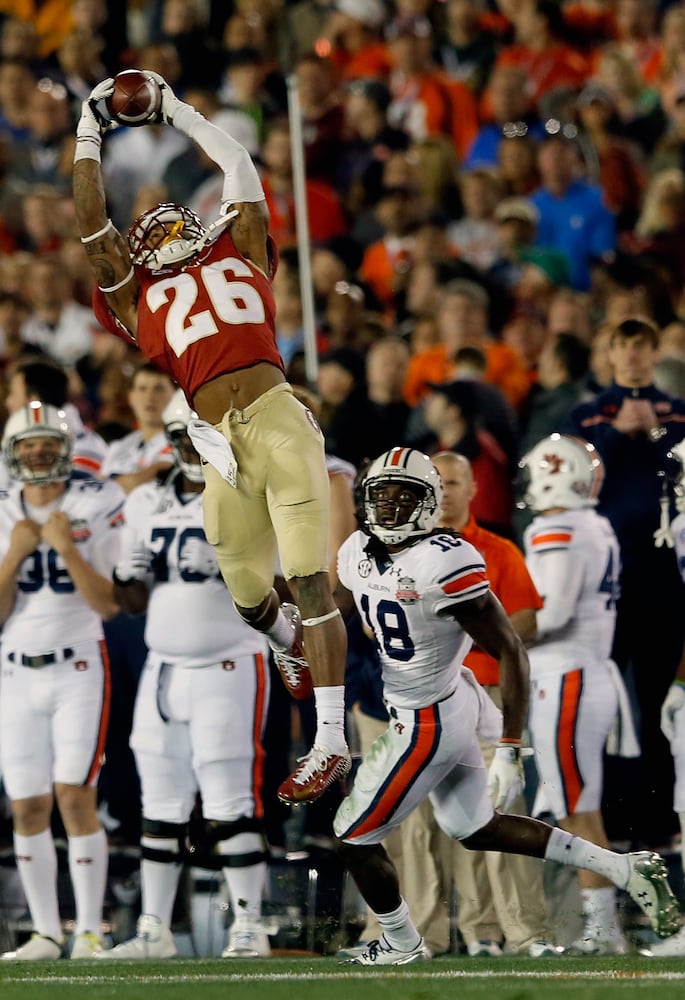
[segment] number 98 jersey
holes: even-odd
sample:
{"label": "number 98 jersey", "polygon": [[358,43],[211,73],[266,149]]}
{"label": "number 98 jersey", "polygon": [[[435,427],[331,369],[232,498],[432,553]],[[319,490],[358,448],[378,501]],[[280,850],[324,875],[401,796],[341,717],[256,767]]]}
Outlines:
{"label": "number 98 jersey", "polygon": [[417,709],[444,699],[453,693],[458,683],[460,667],[472,644],[471,638],[454,619],[445,616],[448,608],[481,597],[489,588],[483,557],[471,544],[453,534],[437,532],[396,553],[389,553],[387,563],[369,556],[365,550],[369,537],[358,530],[344,542],[338,554],[338,572],[340,581],[353,595],[363,622],[373,631],[381,659],[385,698],[397,708]]}

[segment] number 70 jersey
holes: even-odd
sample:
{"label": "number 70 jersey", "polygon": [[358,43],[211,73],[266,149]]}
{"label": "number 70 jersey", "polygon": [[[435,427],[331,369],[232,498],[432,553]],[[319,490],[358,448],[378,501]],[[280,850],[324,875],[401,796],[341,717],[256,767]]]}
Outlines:
{"label": "number 70 jersey", "polygon": [[[275,304],[270,282],[261,270],[237,252],[229,231],[223,231],[200,256],[186,265],[154,272],[136,265],[136,277],[141,287],[138,308],[138,327],[135,342],[145,357],[171,376],[191,401],[201,385],[225,373],[249,367],[263,360],[283,370],[283,363],[275,342]],[[93,311],[104,328],[130,343],[134,340],[110,310],[105,295],[96,287],[93,298]]]}
{"label": "number 70 jersey", "polygon": [[397,708],[418,709],[451,696],[458,683],[460,667],[472,644],[471,638],[454,619],[445,617],[447,609],[485,594],[489,588],[483,557],[470,543],[450,533],[427,536],[399,552],[389,554],[386,563],[371,557],[364,551],[369,537],[358,530],[344,542],[338,553],[339,580],[352,593],[363,621],[374,633],[381,660],[385,698]]}

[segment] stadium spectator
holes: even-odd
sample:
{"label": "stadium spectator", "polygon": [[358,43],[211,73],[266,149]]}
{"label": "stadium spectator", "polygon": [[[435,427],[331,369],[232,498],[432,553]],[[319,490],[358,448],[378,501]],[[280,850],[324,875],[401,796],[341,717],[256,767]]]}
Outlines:
{"label": "stadium spectator", "polygon": [[[630,788],[621,788],[617,780],[605,782],[608,796],[605,815],[609,834],[653,845],[669,843],[677,825],[671,808],[673,779],[672,759],[659,727],[659,712],[676,669],[683,646],[683,587],[672,548],[656,546],[654,535],[660,525],[662,498],[668,503],[668,478],[675,473],[670,449],[682,438],[685,402],[668,396],[653,385],[653,375],[658,356],[659,332],[651,321],[632,317],[615,326],[609,339],[609,360],[613,369],[613,383],[589,402],[580,404],[571,414],[567,430],[595,445],[606,470],[597,509],[609,520],[619,540],[623,569],[612,658],[633,686],[640,715],[640,739],[642,754],[630,780]],[[650,635],[646,635],[639,622],[650,620]]]}
{"label": "stadium spectator", "polygon": [[570,264],[571,288],[583,291],[588,289],[590,284],[589,260],[614,251],[616,240],[614,215],[603,205],[601,189],[596,185],[581,179],[579,175],[580,163],[577,143],[560,130],[548,134],[539,149],[538,158],[541,186],[529,196],[539,213],[536,241],[538,246],[551,248],[565,254]]}

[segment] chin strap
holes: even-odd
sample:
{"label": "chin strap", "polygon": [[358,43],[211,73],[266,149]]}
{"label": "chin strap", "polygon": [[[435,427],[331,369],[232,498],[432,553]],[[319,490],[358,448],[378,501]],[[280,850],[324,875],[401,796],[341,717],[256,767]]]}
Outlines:
{"label": "chin strap", "polygon": [[218,230],[222,228],[240,214],[238,208],[233,211],[223,214],[214,222],[210,224],[202,237],[194,240],[187,240],[170,237],[169,242],[165,242],[155,250],[152,258],[155,263],[155,269],[179,263],[191,256],[201,252],[216,236]]}

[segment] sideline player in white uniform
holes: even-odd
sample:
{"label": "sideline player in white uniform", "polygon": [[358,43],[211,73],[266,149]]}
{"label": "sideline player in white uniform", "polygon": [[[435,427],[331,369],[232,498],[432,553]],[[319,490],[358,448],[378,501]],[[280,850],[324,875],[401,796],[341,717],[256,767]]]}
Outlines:
{"label": "sideline player in white uniform", "polygon": [[[396,872],[380,842],[428,795],[443,831],[469,848],[527,854],[594,871],[628,892],[661,937],[675,933],[679,925],[677,904],[668,884],[666,867],[660,856],[650,851],[620,855],[531,818],[493,811],[507,808],[524,782],[519,757],[528,696],[528,663],[525,651],[500,603],[490,591],[481,554],[452,531],[435,529],[442,489],[438,474],[428,457],[408,448],[395,448],[373,461],[363,482],[365,512],[369,534],[357,530],[340,548],[338,597],[342,605],[355,604],[377,639],[390,721],[387,731],[374,742],[355,775],[350,795],[342,803],[333,821],[342,859],[384,931],[382,937],[350,962],[368,966],[404,964],[424,957],[423,944],[401,896]],[[499,741],[491,767],[486,774],[478,738],[490,716],[497,711],[462,663],[473,639],[499,663],[503,709]]]}
{"label": "sideline player in white uniform", "polygon": [[[604,848],[609,847],[601,813],[604,749],[620,705],[628,701],[617,666],[610,660],[616,617],[616,601],[619,595],[620,549],[610,522],[594,510],[604,474],[603,463],[594,447],[581,439],[555,434],[537,443],[519,462],[528,480],[522,503],[536,514],[523,536],[527,566],[545,605],[537,614],[537,641],[528,651],[531,671],[529,726],[540,781],[537,810],[551,813],[560,827]],[[579,870],[584,927],[571,949],[586,954],[625,954],[629,950],[616,909],[616,893],[612,880],[591,871]]]}
{"label": "sideline player in white uniform", "polygon": [[170,377],[148,362],[142,362],[132,376],[128,397],[129,403],[136,419],[137,429],[110,444],[99,474],[101,478],[115,478],[126,493],[146,482],[153,481],[159,473],[174,465],[170,446],[164,431],[163,413],[175,392]]}
{"label": "sideline player in white uniform", "polygon": [[107,867],[107,841],[96,812],[96,783],[102,761],[109,708],[110,683],[101,620],[117,613],[111,577],[117,557],[124,496],[116,484],[71,478],[71,435],[63,411],[35,401],[8,418],[3,437],[3,450],[15,485],[0,497],[0,621],[3,625],[0,712],[0,750],[7,793],[12,803],[15,857],[36,932],[28,942],[1,958],[19,960],[58,959],[64,946],[56,886],[57,860],[49,823],[55,795],[67,835],[69,867],[76,905],[76,926],[71,958],[88,958],[101,946],[100,933]]}
{"label": "sideline player in white uniform", "polygon": [[115,573],[115,592],[125,610],[135,614],[147,610],[145,641],[150,651],[137,693],[131,741],[142,785],[142,911],[136,937],[98,955],[102,959],[167,958],[177,954],[170,923],[183,857],[182,850],[197,791],[201,793],[208,839],[225,876],[234,917],[224,957],[246,958],[270,955],[269,939],[260,920],[266,877],[266,852],[262,826],[262,734],[269,694],[268,641],[239,618],[221,577],[212,547],[206,542],[202,517],[203,476],[199,458],[186,433],[191,413],[180,389],[165,412],[166,433],[179,465],[163,480],[136,488],[127,498],[121,557]]}
{"label": "sideline player in white uniform", "polygon": [[[670,744],[675,767],[674,810],[678,815],[681,829],[681,860],[685,871],[685,648],[676,673],[661,709],[661,730]],[[675,552],[681,574],[685,582],[685,439],[671,449],[680,461],[683,469],[677,489],[675,501],[678,513],[671,523],[671,534],[674,540]],[[685,955],[685,929],[665,941],[653,944],[641,953],[657,957],[679,957]]]}
{"label": "sideline player in white uniform", "polygon": [[[8,381],[5,406],[9,415],[33,401],[40,401],[64,410],[73,437],[72,454],[72,475],[76,478],[89,478],[98,477],[107,451],[107,445],[100,435],[84,426],[76,407],[67,401],[69,381],[66,371],[53,360],[31,357],[13,367]],[[4,457],[0,455],[0,489],[9,489],[11,480]]]}

